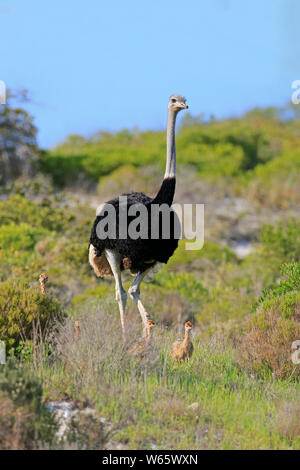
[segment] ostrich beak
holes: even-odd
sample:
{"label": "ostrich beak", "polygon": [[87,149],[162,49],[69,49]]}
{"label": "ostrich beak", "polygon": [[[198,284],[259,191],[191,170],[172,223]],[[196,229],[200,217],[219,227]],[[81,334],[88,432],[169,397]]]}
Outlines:
{"label": "ostrich beak", "polygon": [[188,109],[188,105],[184,104],[186,103],[181,103],[182,110],[183,109]]}

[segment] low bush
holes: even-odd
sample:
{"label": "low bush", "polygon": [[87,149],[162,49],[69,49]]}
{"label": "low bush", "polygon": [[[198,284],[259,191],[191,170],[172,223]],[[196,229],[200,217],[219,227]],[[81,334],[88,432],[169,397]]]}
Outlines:
{"label": "low bush", "polygon": [[184,267],[185,270],[200,269],[201,271],[208,268],[208,263],[213,268],[223,263],[230,262],[237,262],[237,259],[233,251],[229,247],[225,246],[223,247],[211,241],[206,240],[201,250],[193,251],[195,250],[186,250],[185,247],[187,240],[181,240],[179,245],[173,256],[167,264],[176,270]]}
{"label": "low bush", "polygon": [[282,277],[280,280],[279,285],[278,283],[267,289],[264,289],[262,295],[258,301],[262,302],[267,298],[274,298],[293,291],[300,291],[300,263],[293,262],[291,263],[286,263],[281,266],[280,272]]}
{"label": "low bush", "polygon": [[25,222],[32,227],[60,231],[65,230],[74,219],[73,214],[66,208],[58,207],[59,203],[61,202],[59,197],[50,198],[44,197],[39,203],[32,201],[20,194],[11,194],[8,199],[0,202],[0,225],[20,224]]}
{"label": "low bush", "polygon": [[87,289],[83,292],[84,293],[74,297],[72,300],[72,304],[75,305],[83,303],[91,298],[95,298],[100,300],[99,301],[109,293],[113,288],[106,284],[105,284],[92,288]]}
{"label": "low bush", "polygon": [[278,286],[270,288],[264,295],[256,311],[248,320],[238,341],[238,361],[247,367],[261,374],[272,372],[278,377],[285,378],[300,376],[300,367],[294,365],[291,359],[291,346],[293,341],[300,339],[300,306],[299,273],[299,264],[292,263],[289,265],[285,265],[282,269],[282,274],[286,276]]}
{"label": "low bush", "polygon": [[294,402],[284,402],[281,406],[278,415],[277,420],[279,429],[281,434],[285,437],[291,441],[296,438],[300,438],[300,404],[299,400]]}
{"label": "low bush", "polygon": [[11,359],[4,365],[0,366],[0,450],[10,450],[32,449],[50,447],[55,438],[56,426],[53,416],[42,403],[42,388],[40,383],[37,378],[33,378],[32,372],[23,364],[18,363],[16,360]]}
{"label": "low bush", "polygon": [[73,184],[79,177],[83,173],[85,173],[83,167],[83,162],[86,155],[62,155],[58,153],[43,152],[41,155],[39,164],[40,166],[40,170],[44,173],[51,176],[53,181],[57,187],[62,187]]}
{"label": "low bush", "polygon": [[277,226],[268,225],[264,226],[260,235],[260,240],[263,244],[263,255],[267,261],[271,260],[281,264],[292,261],[300,261],[300,221],[293,218],[290,218],[287,222],[278,224]]}
{"label": "low bush", "polygon": [[290,205],[299,203],[299,193],[300,155],[299,150],[287,151],[282,155],[278,156],[266,164],[259,164],[254,170],[251,176],[250,181],[243,193],[248,199],[257,201],[265,206],[272,207],[278,207],[284,209]]}
{"label": "low bush", "polygon": [[12,348],[18,347],[19,343],[27,340],[31,340],[36,328],[43,335],[50,328],[53,321],[63,317],[63,312],[58,301],[43,294],[36,288],[30,286],[26,281],[20,280],[9,280],[4,282],[0,283],[0,339],[5,342],[8,354]]}

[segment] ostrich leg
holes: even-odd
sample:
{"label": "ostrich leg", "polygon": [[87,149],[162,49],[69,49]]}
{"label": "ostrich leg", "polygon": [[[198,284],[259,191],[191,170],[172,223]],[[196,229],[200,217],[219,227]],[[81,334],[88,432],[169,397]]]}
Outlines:
{"label": "ostrich leg", "polygon": [[146,337],[147,329],[148,322],[151,318],[150,314],[148,313],[140,299],[140,285],[142,281],[146,275],[151,269],[151,268],[148,269],[142,272],[138,272],[138,273],[135,279],[129,289],[128,292],[130,296],[135,302],[137,306],[141,316],[143,323],[143,336]]}
{"label": "ostrich leg", "polygon": [[112,250],[105,249],[105,253],[108,263],[109,263],[115,279],[115,285],[116,299],[118,303],[119,307],[123,338],[124,342],[126,340],[125,319],[125,312],[127,297],[126,291],[124,289],[122,284],[120,264],[120,258],[119,254]]}

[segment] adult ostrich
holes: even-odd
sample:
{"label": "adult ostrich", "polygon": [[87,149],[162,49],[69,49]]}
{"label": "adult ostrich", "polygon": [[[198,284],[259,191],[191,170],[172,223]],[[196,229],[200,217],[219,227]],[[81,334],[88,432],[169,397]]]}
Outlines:
{"label": "adult ostrich", "polygon": [[[172,95],[169,100],[168,107],[168,118],[166,148],[166,167],[163,181],[157,195],[153,198],[139,192],[133,192],[121,196],[101,205],[98,211],[91,233],[89,249],[89,261],[97,276],[113,275],[115,280],[116,299],[119,305],[120,314],[123,337],[125,340],[125,311],[127,299],[127,295],[122,285],[121,271],[128,269],[137,276],[128,291],[131,298],[135,301],[142,319],[144,336],[146,335],[148,322],[151,318],[140,299],[140,284],[144,278],[157,263],[166,263],[173,254],[178,245],[178,228],[179,220],[171,207],[175,191],[176,160],[175,139],[175,125],[178,112],[188,108],[185,97],[177,95]],[[140,212],[138,208],[142,206],[146,211],[146,220],[139,224],[139,228],[146,228],[146,237],[144,229],[144,234],[137,237],[129,236],[129,227],[134,218],[132,214],[132,206]],[[114,208],[116,215],[114,226],[109,226],[105,237],[99,235],[99,227],[108,213],[108,204]],[[163,230],[163,224],[169,219],[169,230],[167,234]],[[154,207],[159,209],[157,217],[152,217]],[[126,209],[126,218],[121,219],[120,215],[124,213],[124,205]],[[124,227],[127,235],[124,238]]]}

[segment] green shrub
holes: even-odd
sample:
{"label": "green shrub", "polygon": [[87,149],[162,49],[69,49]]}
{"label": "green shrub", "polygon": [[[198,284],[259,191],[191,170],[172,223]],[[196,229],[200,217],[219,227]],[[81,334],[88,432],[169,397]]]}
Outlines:
{"label": "green shrub", "polygon": [[40,168],[42,172],[48,175],[51,175],[52,179],[56,186],[61,187],[74,183],[80,174],[85,173],[83,162],[86,157],[83,155],[73,155],[71,154],[65,155],[57,153],[43,152],[40,159]]}
{"label": "green shrub", "polygon": [[66,228],[75,217],[66,209],[58,207],[59,198],[45,198],[40,202],[34,202],[19,194],[11,194],[8,199],[0,202],[0,226],[5,225],[26,223],[32,227],[60,231]]}
{"label": "green shrub", "polygon": [[36,327],[39,331],[43,336],[51,326],[53,321],[62,318],[63,314],[61,307],[58,301],[42,294],[37,288],[30,287],[27,282],[20,280],[10,280],[0,283],[0,339],[6,343],[8,352],[13,348],[17,347],[21,341],[31,340]]}
{"label": "green shrub", "polygon": [[188,300],[197,304],[202,303],[203,299],[207,294],[206,290],[199,281],[197,281],[194,275],[190,273],[181,272],[177,273],[168,272],[165,270],[161,270],[155,277],[154,283],[162,287],[166,290],[170,290],[175,292],[184,298]]}
{"label": "green shrub", "polygon": [[300,296],[299,292],[290,292],[280,297],[271,299],[267,299],[261,304],[256,313],[252,315],[245,328],[243,334],[239,339],[239,362],[243,365],[256,372],[263,375],[268,372],[272,372],[277,376],[283,378],[288,378],[292,376],[300,376],[300,370],[299,366],[295,366],[291,360],[291,346],[292,342],[300,338]]}
{"label": "green shrub", "polygon": [[156,164],[148,165],[138,168],[130,164],[122,165],[108,175],[100,178],[98,186],[98,192],[100,200],[110,199],[115,197],[120,194],[128,193],[132,191],[140,191],[149,195],[154,194],[157,186],[157,191],[162,179],[162,169]]}
{"label": "green shrub", "polygon": [[58,290],[62,293],[62,298],[70,300],[70,296],[65,295],[66,286],[70,284],[70,277],[74,278],[75,271],[78,279],[90,275],[90,269],[87,260],[87,248],[91,225],[94,215],[94,210],[88,206],[82,206],[77,202],[61,193],[60,195],[48,196],[38,201],[33,201],[20,194],[11,194],[6,200],[0,201],[0,280],[5,280],[12,277],[30,279],[39,277],[40,273],[46,271],[51,279],[51,291],[58,295]]}
{"label": "green shrub", "polygon": [[37,241],[48,234],[48,232],[41,228],[35,228],[28,224],[24,223],[16,224],[12,223],[9,225],[5,225],[1,227],[0,232],[0,246],[2,250],[11,252],[12,253],[16,251],[32,251]]}
{"label": "green shrub", "polygon": [[283,266],[281,272],[284,277],[277,286],[273,286],[264,292],[259,305],[256,311],[247,321],[243,329],[243,333],[239,340],[239,349],[241,363],[260,373],[272,372],[277,376],[286,378],[292,375],[296,376],[300,376],[300,367],[293,364],[290,357],[291,353],[291,346],[292,342],[300,338],[300,263],[291,263]]}
{"label": "green shrub", "polygon": [[[16,274],[22,271],[25,273],[28,268],[32,269],[32,264],[36,258],[35,249],[36,244],[42,239],[49,234],[46,229],[32,227],[31,225],[23,223],[18,224],[12,223],[9,225],[0,226],[0,251],[1,255],[0,260],[0,269],[1,271],[0,278],[5,279],[7,275]],[[7,269],[8,273],[6,274]]]}
{"label": "green shrub", "polygon": [[231,249],[225,246],[223,247],[211,241],[205,241],[202,249],[195,251],[185,249],[186,240],[181,240],[177,249],[167,265],[178,268],[184,266],[186,270],[186,268],[190,268],[194,266],[197,268],[201,268],[201,262],[204,263],[205,269],[207,265],[206,261],[210,262],[214,267],[223,263],[232,262],[236,262],[237,260],[236,256]]}
{"label": "green shrub", "polygon": [[88,300],[92,298],[96,298],[100,300],[104,297],[106,297],[109,292],[110,292],[112,288],[113,287],[105,284],[92,288],[86,289],[83,294],[77,296],[72,299],[72,304],[75,305],[83,303]]}
{"label": "green shrub", "polygon": [[271,257],[273,263],[280,264],[293,261],[300,261],[300,222],[292,218],[284,223],[279,223],[277,227],[270,225],[266,225],[262,230],[260,236],[260,240],[263,244],[263,254],[266,260],[270,260]]}
{"label": "green shrub", "polygon": [[276,284],[269,288],[263,290],[263,293],[258,302],[263,302],[267,298],[273,298],[278,297],[292,291],[300,291],[300,263],[293,262],[291,263],[287,263],[281,266],[280,272],[283,277],[280,281],[280,283]]}
{"label": "green shrub", "polygon": [[243,290],[229,285],[225,285],[221,283],[218,283],[210,288],[207,296],[203,302],[202,307],[196,317],[199,324],[208,328],[208,332],[212,333],[217,323],[224,322],[233,319],[240,319],[248,313],[251,306],[252,297],[244,294]]}
{"label": "green shrub", "polygon": [[[299,127],[285,122],[281,122],[278,115],[275,111],[256,109],[240,118],[205,122],[201,119],[186,115],[181,126],[177,133],[178,163],[194,167],[206,179],[215,181],[221,177],[238,179],[248,173],[251,179],[264,182],[271,188],[273,177],[281,182],[281,172],[285,182],[287,177],[299,163],[293,149],[299,146]],[[132,132],[125,129],[114,134],[100,132],[87,139],[77,135],[70,136],[53,151],[42,155],[41,160],[41,170],[51,175],[55,183],[61,186],[71,183],[82,173],[95,180],[108,175],[124,165],[131,165],[137,168],[151,165],[154,161],[164,166],[165,144],[165,132],[141,132],[136,130]],[[257,197],[268,197],[261,184],[262,194],[257,186]],[[245,180],[240,182],[240,190],[244,190]],[[255,190],[250,193],[255,197]]]}
{"label": "green shrub", "polygon": [[56,425],[52,415],[42,403],[42,388],[40,382],[33,376],[32,372],[26,365],[19,363],[16,360],[11,359],[4,365],[0,366],[0,450],[17,449],[35,449],[39,447],[49,447],[54,441],[56,429]]}
{"label": "green shrub", "polygon": [[292,149],[287,151],[265,164],[260,164],[254,169],[243,193],[248,198],[259,202],[266,206],[273,207],[286,208],[292,204],[298,204],[300,195],[299,190],[300,162],[300,151]]}

